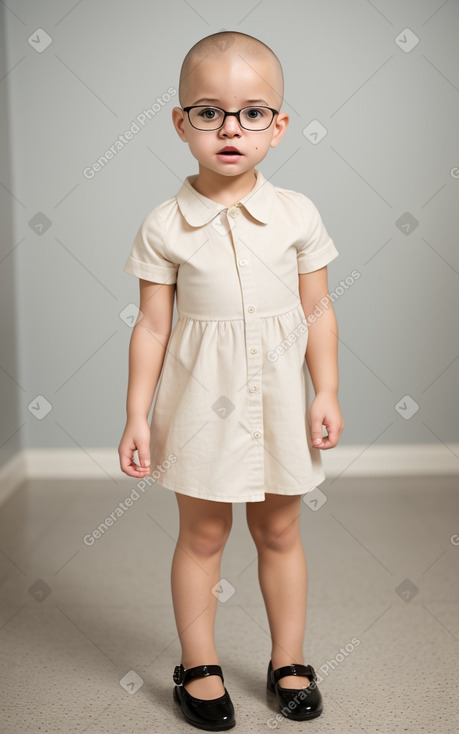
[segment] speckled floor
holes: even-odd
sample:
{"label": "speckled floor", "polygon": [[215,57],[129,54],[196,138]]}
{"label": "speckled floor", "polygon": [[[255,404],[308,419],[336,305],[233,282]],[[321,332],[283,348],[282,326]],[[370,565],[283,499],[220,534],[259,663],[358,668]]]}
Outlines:
{"label": "speckled floor", "polygon": [[[274,698],[266,696],[265,679],[270,650],[267,620],[258,584],[256,551],[246,525],[244,504],[233,504],[234,526],[223,557],[222,575],[236,590],[217,610],[216,639],[226,684],[234,703],[237,723],[234,732],[303,731],[338,734],[423,732],[448,734],[459,731],[459,544],[459,478],[329,479],[320,486],[325,504],[302,505],[302,529],[309,575],[305,660],[317,670],[324,702],[324,714],[313,721],[297,723],[281,718]],[[193,732],[198,730],[184,722],[172,695],[174,666],[181,661],[170,595],[170,567],[178,526],[176,502],[172,491],[156,486],[140,497],[90,546],[86,537],[131,493],[135,482],[74,481],[40,481],[25,485],[0,508],[0,731],[4,734],[29,733],[76,734]]]}

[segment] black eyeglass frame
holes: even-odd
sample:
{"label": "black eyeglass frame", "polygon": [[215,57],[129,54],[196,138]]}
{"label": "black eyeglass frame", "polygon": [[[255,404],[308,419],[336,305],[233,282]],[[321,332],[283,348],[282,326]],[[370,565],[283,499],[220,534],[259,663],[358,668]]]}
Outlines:
{"label": "black eyeglass frame", "polygon": [[[183,111],[187,113],[189,122],[193,128],[202,131],[215,131],[221,129],[224,125],[227,117],[232,115],[236,117],[241,128],[253,132],[264,131],[270,127],[276,114],[279,114],[279,111],[264,105],[254,105],[245,107],[236,112],[228,112],[222,108],[211,105],[195,105],[182,108]],[[221,125],[215,128],[197,128],[191,121],[189,111],[196,108],[209,109],[213,109],[221,111],[224,116]],[[272,119],[266,127],[254,129],[245,127],[241,122],[240,117],[240,113],[247,109],[266,109],[272,111]]]}

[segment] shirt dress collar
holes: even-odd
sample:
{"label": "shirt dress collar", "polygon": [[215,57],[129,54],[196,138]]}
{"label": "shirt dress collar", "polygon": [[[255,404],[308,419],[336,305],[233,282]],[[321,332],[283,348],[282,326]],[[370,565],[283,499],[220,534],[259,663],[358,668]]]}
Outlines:
{"label": "shirt dress collar", "polygon": [[[186,178],[176,197],[182,215],[191,226],[202,226],[208,223],[218,214],[227,207],[202,195],[192,187],[192,182],[197,178],[197,174]],[[275,187],[267,180],[259,170],[255,169],[257,179],[254,188],[244,197],[238,203],[244,206],[251,215],[261,223],[268,223],[270,215],[273,211],[273,207],[275,195]]]}

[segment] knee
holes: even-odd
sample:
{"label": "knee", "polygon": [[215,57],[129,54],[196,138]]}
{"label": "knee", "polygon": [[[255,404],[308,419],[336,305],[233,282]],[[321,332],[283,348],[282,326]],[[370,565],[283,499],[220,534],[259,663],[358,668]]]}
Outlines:
{"label": "knee", "polygon": [[294,522],[287,526],[280,522],[274,521],[268,524],[263,524],[249,527],[252,537],[259,552],[270,550],[281,553],[286,553],[293,549],[300,539],[299,532],[299,524]]}
{"label": "knee", "polygon": [[231,523],[221,520],[215,520],[211,522],[201,523],[197,523],[193,526],[181,532],[178,542],[188,550],[193,556],[209,557],[222,552],[228,538],[231,528]]}

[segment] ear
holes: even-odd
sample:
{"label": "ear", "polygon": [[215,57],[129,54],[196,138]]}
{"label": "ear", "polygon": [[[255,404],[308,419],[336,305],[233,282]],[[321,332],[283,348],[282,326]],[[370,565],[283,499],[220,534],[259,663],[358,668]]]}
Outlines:
{"label": "ear", "polygon": [[275,119],[273,135],[270,145],[270,147],[276,147],[284,135],[287,129],[289,121],[289,117],[287,113],[278,113]]}
{"label": "ear", "polygon": [[184,128],[184,122],[185,114],[182,109],[178,107],[174,107],[172,111],[172,120],[175,128],[178,134],[182,141],[187,142],[186,134]]}

